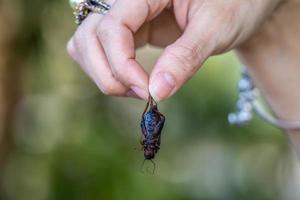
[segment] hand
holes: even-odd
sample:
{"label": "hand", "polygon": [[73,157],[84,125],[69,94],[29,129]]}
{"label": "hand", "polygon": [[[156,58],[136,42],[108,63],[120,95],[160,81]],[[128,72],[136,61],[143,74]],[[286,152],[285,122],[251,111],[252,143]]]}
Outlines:
{"label": "hand", "polygon": [[[195,74],[201,65],[209,56],[225,52],[239,45],[252,35],[260,25],[272,12],[281,0],[171,0],[111,0],[107,3],[112,4],[112,9],[104,16],[97,14],[91,14],[80,26],[68,44],[68,51],[75,61],[79,63],[87,74],[91,77],[102,91],[108,95],[138,97],[146,100],[149,92],[157,101],[166,99],[176,92],[181,86]],[[166,47],[154,67],[150,77],[135,59],[135,49],[148,43],[158,46]]]}

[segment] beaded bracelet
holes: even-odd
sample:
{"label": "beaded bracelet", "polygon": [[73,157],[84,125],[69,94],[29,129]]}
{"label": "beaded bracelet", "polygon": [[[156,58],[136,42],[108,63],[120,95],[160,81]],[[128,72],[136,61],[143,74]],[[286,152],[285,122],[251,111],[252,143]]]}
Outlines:
{"label": "beaded bracelet", "polygon": [[260,94],[259,90],[256,88],[252,80],[245,67],[241,70],[241,78],[238,84],[239,95],[236,104],[236,111],[228,115],[228,120],[231,125],[236,125],[240,126],[244,125],[248,123],[252,120],[254,112],[261,118],[265,121],[281,129],[291,130],[300,129],[300,121],[284,121],[277,118],[267,111],[259,100]]}

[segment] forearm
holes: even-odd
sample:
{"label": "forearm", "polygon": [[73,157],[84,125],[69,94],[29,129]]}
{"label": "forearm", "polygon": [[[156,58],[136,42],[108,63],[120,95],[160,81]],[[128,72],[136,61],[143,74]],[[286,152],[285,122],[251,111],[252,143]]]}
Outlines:
{"label": "forearm", "polygon": [[[249,70],[256,84],[261,90],[267,101],[277,116],[281,119],[289,121],[300,121],[300,39],[299,35],[300,31],[300,25],[298,19],[300,19],[300,7],[299,0],[282,5],[277,11],[263,27],[260,32],[247,42],[240,47],[237,52],[243,63],[249,66]],[[300,154],[300,129],[296,131],[287,131],[288,134],[298,153]]]}

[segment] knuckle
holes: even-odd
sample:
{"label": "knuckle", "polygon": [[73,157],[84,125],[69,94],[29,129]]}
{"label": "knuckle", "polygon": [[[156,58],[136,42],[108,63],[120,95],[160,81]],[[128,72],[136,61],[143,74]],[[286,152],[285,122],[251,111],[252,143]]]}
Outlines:
{"label": "knuckle", "polygon": [[73,38],[73,42],[74,46],[80,49],[81,45],[84,41],[85,36],[84,35],[84,31],[82,29],[78,29],[75,34]]}
{"label": "knuckle", "polygon": [[201,49],[197,47],[192,47],[185,45],[176,45],[176,48],[172,47],[172,50],[167,48],[166,50],[176,62],[178,62],[181,68],[186,72],[192,72],[196,71],[198,66],[196,65],[200,64],[202,57]]}
{"label": "knuckle", "polygon": [[91,27],[85,26],[82,24],[83,25],[79,26],[73,37],[75,46],[78,47],[82,46],[82,45],[86,44],[86,43],[90,38],[95,37],[95,28]]}
{"label": "knuckle", "polygon": [[[73,46],[80,55],[82,53],[87,49],[88,45],[86,44],[90,43],[90,39],[91,41],[95,36],[95,34],[91,29],[79,27],[75,33],[72,40],[73,44]],[[72,50],[71,48],[70,50]]]}
{"label": "knuckle", "polygon": [[128,83],[128,79],[129,79],[126,72],[123,70],[119,70],[118,68],[118,71],[113,73],[114,78],[120,82],[127,86],[131,84]]}
{"label": "knuckle", "polygon": [[110,37],[111,33],[110,34],[112,21],[110,17],[105,17],[107,18],[103,18],[103,19],[99,24],[96,31],[97,33],[97,35],[101,41],[108,41]]}
{"label": "knuckle", "polygon": [[67,47],[67,51],[70,56],[75,60],[76,60],[77,56],[77,51],[75,47],[73,39],[72,39],[68,42]]}

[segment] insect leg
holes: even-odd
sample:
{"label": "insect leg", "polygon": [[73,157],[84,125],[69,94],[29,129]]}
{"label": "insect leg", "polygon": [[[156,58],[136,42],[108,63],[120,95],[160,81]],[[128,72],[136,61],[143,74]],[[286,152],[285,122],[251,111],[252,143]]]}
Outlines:
{"label": "insect leg", "polygon": [[144,143],[144,140],[145,138],[143,133],[140,138],[140,143],[143,147]]}
{"label": "insect leg", "polygon": [[146,159],[144,159],[140,167],[140,171],[143,173],[144,173],[143,169]]}
{"label": "insect leg", "polygon": [[153,165],[153,169],[152,174],[154,175],[156,169],[156,165],[154,161],[152,159],[149,161],[151,161]]}
{"label": "insect leg", "polygon": [[160,123],[164,123],[165,121],[165,116],[164,115],[160,113],[160,119],[161,119]]}
{"label": "insect leg", "polygon": [[143,115],[141,124],[142,134],[145,138],[147,133],[147,132],[144,122],[144,117]]}

